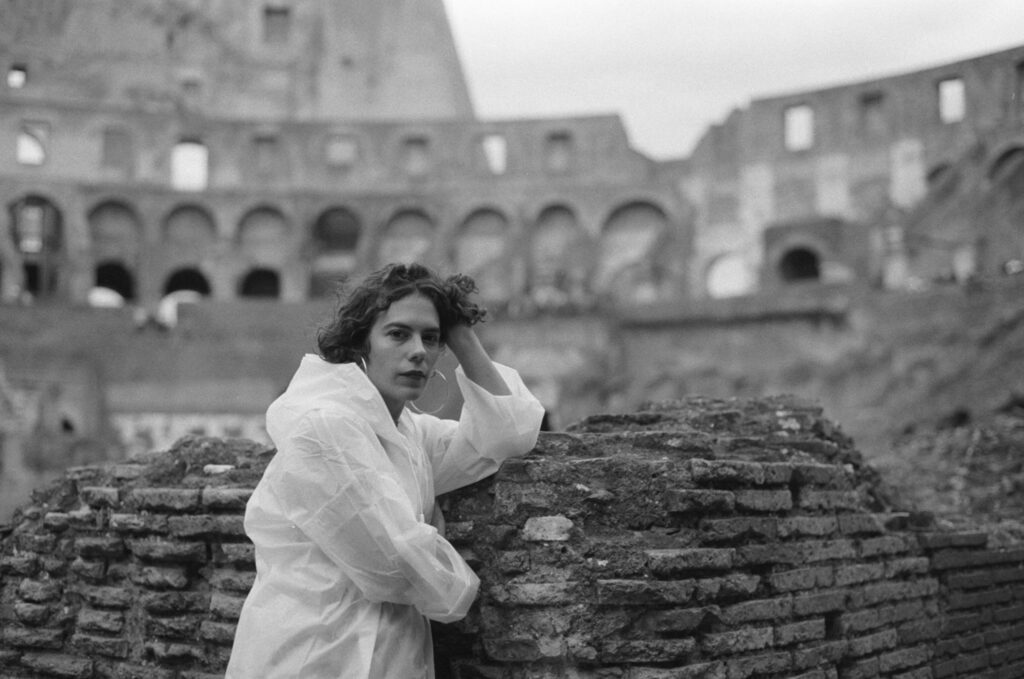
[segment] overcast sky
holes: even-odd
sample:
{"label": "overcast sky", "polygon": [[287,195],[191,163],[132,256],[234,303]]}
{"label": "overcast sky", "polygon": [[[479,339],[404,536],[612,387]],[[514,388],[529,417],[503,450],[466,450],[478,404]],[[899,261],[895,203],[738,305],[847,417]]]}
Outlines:
{"label": "overcast sky", "polygon": [[620,113],[635,147],[659,159],[687,155],[703,130],[753,98],[868,79],[926,67],[1024,44],[1024,0],[445,0],[479,118],[492,118]]}

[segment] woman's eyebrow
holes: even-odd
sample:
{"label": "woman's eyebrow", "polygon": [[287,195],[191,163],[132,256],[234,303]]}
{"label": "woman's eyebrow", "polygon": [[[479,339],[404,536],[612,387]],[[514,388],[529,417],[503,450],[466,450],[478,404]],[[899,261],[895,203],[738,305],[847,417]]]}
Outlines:
{"label": "woman's eyebrow", "polygon": [[425,332],[440,332],[440,327],[435,325],[430,325],[421,327],[412,325],[398,321],[392,321],[385,324],[384,328],[391,328],[409,330],[414,330],[418,328]]}

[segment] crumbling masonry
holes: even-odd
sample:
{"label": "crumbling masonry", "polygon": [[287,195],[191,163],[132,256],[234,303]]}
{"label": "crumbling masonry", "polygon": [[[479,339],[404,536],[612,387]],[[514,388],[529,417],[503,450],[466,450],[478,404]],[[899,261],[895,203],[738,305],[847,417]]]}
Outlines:
{"label": "crumbling masonry", "polygon": [[[449,537],[482,576],[481,594],[467,620],[436,630],[439,677],[501,679],[544,677],[640,679],[724,678],[1024,678],[1024,546],[991,544],[986,533],[945,530],[931,517],[896,510],[884,486],[843,435],[815,407],[779,398],[753,401],[696,400],[652,405],[634,415],[593,417],[566,433],[542,435],[536,450],[526,458],[507,462],[494,477],[445,498]],[[108,466],[70,469],[62,481],[37,496],[3,535],[0,562],[0,675],[19,679],[32,677],[202,679],[222,675],[242,600],[254,576],[252,547],[241,530],[244,504],[273,452],[241,440],[186,438],[171,451]],[[209,465],[233,465],[223,473]]]}

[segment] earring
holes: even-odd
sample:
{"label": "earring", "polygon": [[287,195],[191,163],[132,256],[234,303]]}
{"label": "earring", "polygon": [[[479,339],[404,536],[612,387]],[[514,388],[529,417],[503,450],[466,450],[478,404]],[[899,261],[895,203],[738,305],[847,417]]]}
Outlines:
{"label": "earring", "polygon": [[367,364],[365,359],[366,358],[361,355],[360,354],[359,359],[360,363],[364,373],[368,373]]}
{"label": "earring", "polygon": [[430,378],[437,376],[444,382],[445,388],[445,394],[439,406],[433,410],[428,412],[425,412],[421,409],[412,401],[408,402],[407,405],[412,411],[420,414],[431,415],[435,415],[442,410],[447,403],[450,394],[448,381],[444,373],[434,368],[430,374]]}

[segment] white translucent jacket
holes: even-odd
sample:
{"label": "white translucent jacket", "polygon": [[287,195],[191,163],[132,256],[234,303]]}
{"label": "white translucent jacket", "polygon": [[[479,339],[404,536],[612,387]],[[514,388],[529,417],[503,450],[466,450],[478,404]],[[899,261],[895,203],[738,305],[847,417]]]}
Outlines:
{"label": "white translucent jacket", "polygon": [[495,472],[503,459],[528,452],[534,446],[544,410],[513,369],[495,364],[513,394],[495,397],[456,370],[465,405],[458,422],[405,411],[395,426],[377,389],[355,364],[331,364],[314,355],[306,355],[284,394],[267,409],[267,429],[278,449],[247,505],[244,527],[255,546],[256,578],[240,615],[226,679],[325,678],[419,679],[435,677],[428,618],[446,623],[464,617],[476,594],[480,580],[436,527],[444,522],[435,510],[435,496],[471,483]]}

